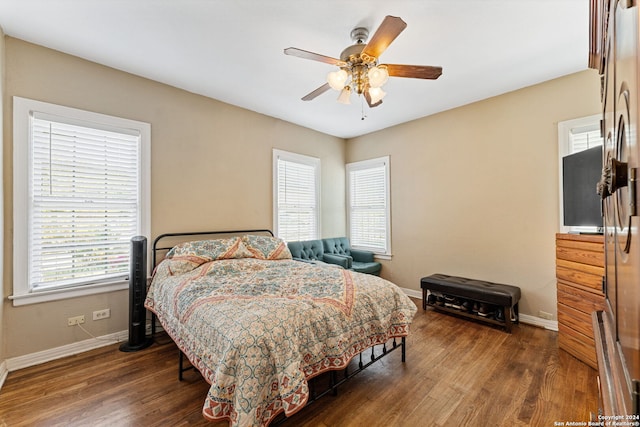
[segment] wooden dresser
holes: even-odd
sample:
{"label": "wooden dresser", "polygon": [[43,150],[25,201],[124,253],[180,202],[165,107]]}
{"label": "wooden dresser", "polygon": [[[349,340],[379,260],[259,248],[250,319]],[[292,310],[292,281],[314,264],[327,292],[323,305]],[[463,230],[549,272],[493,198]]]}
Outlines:
{"label": "wooden dresser", "polygon": [[602,282],[604,274],[604,241],[602,235],[582,235],[557,233],[556,238],[556,264],[559,342],[559,347],[597,370],[597,362],[591,312],[603,310],[605,306],[605,297],[602,291]]}

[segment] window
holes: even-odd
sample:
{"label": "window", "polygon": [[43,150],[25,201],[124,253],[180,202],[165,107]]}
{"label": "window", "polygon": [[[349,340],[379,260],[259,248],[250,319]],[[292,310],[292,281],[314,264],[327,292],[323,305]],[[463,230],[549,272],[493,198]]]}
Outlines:
{"label": "window", "polygon": [[389,156],[347,164],[347,193],[348,225],[351,247],[370,250],[379,255],[391,256],[390,221],[389,170]]}
{"label": "window", "polygon": [[560,122],[558,124],[559,169],[559,196],[560,224],[562,232],[591,232],[595,231],[596,227],[570,227],[564,226],[563,197],[563,179],[562,158],[568,155],[598,146],[603,145],[603,139],[601,135],[600,122],[602,115],[594,115],[581,118]]}
{"label": "window", "polygon": [[320,160],[316,158],[273,149],[274,203],[274,225],[275,235],[287,241],[294,241],[318,239],[320,235]]}
{"label": "window", "polygon": [[149,180],[150,124],[108,116],[26,99],[14,97],[14,200],[13,205],[14,227],[14,264],[13,295],[14,305],[18,305],[127,288],[131,237],[138,235],[149,236]]}

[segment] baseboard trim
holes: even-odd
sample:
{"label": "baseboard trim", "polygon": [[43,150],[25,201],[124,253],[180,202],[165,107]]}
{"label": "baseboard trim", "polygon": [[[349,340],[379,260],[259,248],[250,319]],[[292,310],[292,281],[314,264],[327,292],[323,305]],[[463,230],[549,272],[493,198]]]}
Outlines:
{"label": "baseboard trim", "polygon": [[[0,364],[0,389],[8,373],[14,371],[43,363],[65,357],[77,354],[113,344],[126,341],[129,337],[129,331],[125,330],[93,338],[62,346],[8,359]],[[156,333],[164,331],[162,326],[156,322]],[[146,326],[146,332],[148,336],[151,332],[151,325],[149,321]]]}
{"label": "baseboard trim", "polygon": [[8,370],[6,361],[2,361],[0,364],[0,391],[7,377],[9,371]]}
{"label": "baseboard trim", "polygon": [[33,353],[25,355],[7,359],[6,362],[8,372],[10,372],[50,361],[84,352],[98,348],[110,345],[126,340],[128,337],[128,331],[122,331],[94,338],[93,338],[62,346]]}
{"label": "baseboard trim", "polygon": [[421,291],[405,288],[400,288],[407,296],[415,298],[422,299],[422,295]]}
{"label": "baseboard trim", "polygon": [[558,330],[558,322],[556,321],[541,318],[534,316],[523,314],[519,315],[520,322],[528,324],[546,329],[557,332]]}
{"label": "baseboard trim", "polygon": [[[556,321],[544,319],[534,316],[523,314],[519,314],[519,321],[523,323],[528,324],[535,326],[540,327],[553,331],[558,331],[558,322]],[[405,288],[400,289],[408,296],[413,298],[422,299],[422,295],[421,291]]]}

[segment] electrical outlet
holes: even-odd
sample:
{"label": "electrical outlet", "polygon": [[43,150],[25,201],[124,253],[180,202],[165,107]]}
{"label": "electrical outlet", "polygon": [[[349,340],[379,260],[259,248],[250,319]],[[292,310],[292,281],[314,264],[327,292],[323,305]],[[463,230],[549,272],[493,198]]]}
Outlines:
{"label": "electrical outlet", "polygon": [[79,315],[81,316],[77,316],[68,318],[68,326],[72,326],[85,323],[85,316],[83,315]]}
{"label": "electrical outlet", "polygon": [[543,319],[551,320],[553,316],[551,315],[553,314],[540,310],[539,313],[539,317]]}
{"label": "electrical outlet", "polygon": [[93,312],[93,320],[100,320],[105,319],[110,317],[110,309],[109,308],[105,309],[96,311]]}

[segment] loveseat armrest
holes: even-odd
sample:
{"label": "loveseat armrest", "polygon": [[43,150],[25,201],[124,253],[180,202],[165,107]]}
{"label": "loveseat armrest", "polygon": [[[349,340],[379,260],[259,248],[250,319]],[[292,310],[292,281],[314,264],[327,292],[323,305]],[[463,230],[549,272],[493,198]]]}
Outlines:
{"label": "loveseat armrest", "polygon": [[359,262],[374,262],[374,256],[373,252],[365,250],[351,248],[350,250],[353,260]]}
{"label": "loveseat armrest", "polygon": [[344,255],[340,255],[324,253],[323,257],[323,261],[329,263],[339,265],[346,269],[350,269],[352,265],[352,258],[348,256]]}

